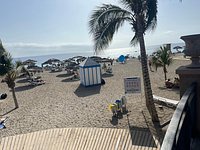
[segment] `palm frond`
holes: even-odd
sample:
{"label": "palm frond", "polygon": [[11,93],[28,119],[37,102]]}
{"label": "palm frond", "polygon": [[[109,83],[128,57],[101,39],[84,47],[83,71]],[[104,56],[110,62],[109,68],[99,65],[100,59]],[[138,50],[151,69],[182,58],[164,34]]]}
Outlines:
{"label": "palm frond", "polygon": [[157,0],[148,0],[146,5],[147,12],[145,16],[146,23],[145,30],[154,30],[156,28],[157,22]]}
{"label": "palm frond", "polygon": [[130,21],[132,15],[131,12],[130,12],[119,7],[118,6],[103,4],[103,6],[101,7],[99,7],[95,10],[93,12],[90,18],[89,25],[90,33],[91,33],[93,37],[94,45],[95,52],[97,52],[108,47],[113,38],[114,33],[118,31],[119,27],[120,27],[123,25],[124,21]]}
{"label": "palm frond", "polygon": [[160,47],[160,49],[153,54],[152,60],[152,64],[157,67],[162,67],[167,65],[168,66],[171,64],[173,59],[172,59],[171,55],[170,50],[165,47]]}
{"label": "palm frond", "polygon": [[17,68],[21,66],[23,66],[23,62],[19,60],[17,61],[15,61],[15,67]]}
{"label": "palm frond", "polygon": [[137,35],[136,31],[135,34],[133,38],[131,39],[130,44],[131,45],[135,46],[136,45],[139,43],[139,40],[137,36]]}
{"label": "palm frond", "polygon": [[131,39],[130,44],[130,45],[134,46],[139,43],[138,34],[138,30],[137,25],[135,20],[133,19],[131,23],[130,23],[132,27],[131,30],[132,28],[132,30],[135,34],[133,38]]}
{"label": "palm frond", "polygon": [[14,68],[14,66],[12,62],[12,58],[10,54],[11,53],[5,52],[1,55],[0,60],[0,76],[3,76],[4,75]]}
{"label": "palm frond", "polygon": [[11,88],[15,87],[15,79],[17,78],[17,74],[16,70],[12,69],[14,70],[11,70],[6,74],[5,79],[4,79],[7,84],[9,88]]}
{"label": "palm frond", "polygon": [[3,52],[4,54],[6,50],[5,49],[3,46],[1,39],[0,42],[0,58],[3,54]]}

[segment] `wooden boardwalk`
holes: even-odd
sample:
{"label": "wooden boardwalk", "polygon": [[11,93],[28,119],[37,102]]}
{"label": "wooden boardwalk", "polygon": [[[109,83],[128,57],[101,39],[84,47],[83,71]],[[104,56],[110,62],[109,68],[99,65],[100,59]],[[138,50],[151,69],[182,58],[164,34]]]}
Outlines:
{"label": "wooden boardwalk", "polygon": [[55,128],[57,129],[52,129],[35,132],[8,137],[6,137],[1,140],[0,149],[3,150],[155,150],[160,149],[159,142],[152,135],[149,130],[139,129],[132,130],[131,132],[127,129],[100,128]]}

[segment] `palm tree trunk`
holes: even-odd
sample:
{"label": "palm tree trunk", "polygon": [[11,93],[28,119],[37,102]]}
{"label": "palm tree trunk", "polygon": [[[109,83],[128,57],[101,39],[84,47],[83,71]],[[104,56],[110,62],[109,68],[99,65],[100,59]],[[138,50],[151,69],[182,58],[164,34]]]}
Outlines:
{"label": "palm tree trunk", "polygon": [[12,93],[15,105],[15,108],[18,108],[19,107],[18,103],[15,92],[15,88],[13,88],[15,87],[11,88]]}
{"label": "palm tree trunk", "polygon": [[167,70],[165,65],[164,64],[163,69],[165,78],[165,82],[167,80],[167,76],[166,73],[167,75]]}
{"label": "palm tree trunk", "polygon": [[138,32],[138,36],[140,47],[141,58],[142,72],[144,85],[144,89],[146,102],[146,106],[152,118],[153,123],[154,122],[158,122],[159,120],[156,109],[155,105],[153,101],[153,96],[151,87],[151,83],[150,81],[148,67],[147,62],[147,58],[145,46],[144,40],[143,33],[141,29],[142,26],[140,25],[139,20],[137,26],[139,31]]}

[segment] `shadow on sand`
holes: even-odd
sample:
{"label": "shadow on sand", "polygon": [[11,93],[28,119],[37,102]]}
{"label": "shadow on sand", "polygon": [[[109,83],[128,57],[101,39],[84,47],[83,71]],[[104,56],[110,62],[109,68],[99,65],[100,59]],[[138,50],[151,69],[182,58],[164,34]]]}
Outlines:
{"label": "shadow on sand", "polygon": [[116,116],[112,116],[112,119],[110,121],[111,124],[115,126],[116,125],[118,125],[118,118]]}
{"label": "shadow on sand", "polygon": [[173,88],[175,87],[170,88],[164,87],[158,87],[158,89],[163,90],[172,91],[177,93],[178,95],[180,93],[180,89],[178,88]]}
{"label": "shadow on sand", "polygon": [[21,78],[23,79],[19,79],[15,82],[18,83],[27,83],[29,81],[25,78]]}
{"label": "shadow on sand", "polygon": [[18,108],[14,108],[9,111],[1,115],[2,116],[4,116],[8,114],[17,109]]}
{"label": "shadow on sand", "polygon": [[133,126],[132,125],[129,129],[129,133],[130,131],[132,141],[132,145],[135,145],[147,147],[155,148],[157,147],[156,142],[154,139],[154,136],[153,138],[152,134],[148,128],[144,128]]}
{"label": "shadow on sand", "polygon": [[146,117],[145,116],[144,112],[141,113],[143,114],[146,124],[147,124],[147,128],[134,126],[129,124],[129,118],[127,114],[127,118],[129,127],[129,132],[131,136],[132,141],[132,145],[136,145],[141,146],[152,148],[157,148],[159,144],[160,146],[162,143],[162,142],[164,135],[159,122],[157,123],[152,123],[152,125],[149,125],[149,124]]}
{"label": "shadow on sand", "polygon": [[103,76],[101,77],[105,78],[115,76],[112,74],[105,73],[101,75]]}
{"label": "shadow on sand", "polygon": [[65,79],[61,80],[61,82],[73,82],[80,81],[78,78],[77,80],[70,78],[72,77]]}
{"label": "shadow on sand", "polygon": [[73,75],[74,74],[70,74],[64,73],[66,74],[60,74],[55,77],[68,77]]}
{"label": "shadow on sand", "polygon": [[57,70],[59,71],[49,71],[49,73],[58,73],[63,71],[61,70]]}
{"label": "shadow on sand", "polygon": [[101,85],[94,86],[90,87],[85,87],[81,85],[79,85],[79,86],[75,91],[74,93],[79,97],[84,97],[92,95],[99,94],[100,93]]}
{"label": "shadow on sand", "polygon": [[118,121],[119,119],[123,119],[123,115],[127,114],[125,113],[120,112],[116,115],[118,116],[115,116],[113,115],[111,120],[110,121],[111,124],[115,126],[116,125],[118,125]]}
{"label": "shadow on sand", "polygon": [[26,86],[21,86],[15,87],[15,91],[18,92],[32,89],[36,86],[28,85],[24,85]]}

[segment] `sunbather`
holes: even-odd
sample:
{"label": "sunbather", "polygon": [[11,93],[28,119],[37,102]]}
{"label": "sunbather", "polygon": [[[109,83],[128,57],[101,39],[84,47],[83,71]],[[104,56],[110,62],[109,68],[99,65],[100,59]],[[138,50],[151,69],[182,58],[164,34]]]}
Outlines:
{"label": "sunbather", "polygon": [[180,84],[180,82],[179,78],[176,78],[175,76],[174,81],[174,86],[175,88],[179,88]]}
{"label": "sunbather", "polygon": [[33,79],[28,81],[32,84],[30,85],[40,85],[45,84],[45,81],[41,79]]}
{"label": "sunbather", "polygon": [[165,84],[167,88],[172,88],[174,85],[170,80],[169,78],[168,80],[166,80]]}
{"label": "sunbather", "polygon": [[71,78],[71,80],[79,80],[80,79],[79,75],[77,71],[74,71],[74,74]]}

